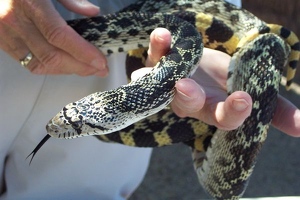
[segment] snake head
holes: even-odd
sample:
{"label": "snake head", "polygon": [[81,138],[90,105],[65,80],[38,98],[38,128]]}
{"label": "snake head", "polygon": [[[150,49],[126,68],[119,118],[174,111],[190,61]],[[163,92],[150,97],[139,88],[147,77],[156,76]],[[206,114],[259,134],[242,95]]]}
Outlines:
{"label": "snake head", "polygon": [[[56,138],[62,138],[69,139],[91,135],[95,135],[106,134],[116,131],[116,127],[120,127],[119,129],[123,128],[127,125],[125,119],[116,117],[116,108],[103,103],[108,101],[103,99],[104,93],[99,94],[93,94],[86,97],[78,101],[71,103],[67,105],[55,116],[50,120],[46,126],[46,129],[49,135]],[[95,95],[97,95],[97,101],[93,100],[96,99]],[[112,99],[109,96],[108,99]]]}
{"label": "snake head", "polygon": [[85,117],[89,111],[90,106],[86,102],[85,104],[80,102],[75,102],[67,105],[55,116],[50,120],[46,126],[46,129],[49,135],[53,137],[60,138],[72,138],[84,136],[80,134],[85,133],[88,131],[88,126],[87,128]]}

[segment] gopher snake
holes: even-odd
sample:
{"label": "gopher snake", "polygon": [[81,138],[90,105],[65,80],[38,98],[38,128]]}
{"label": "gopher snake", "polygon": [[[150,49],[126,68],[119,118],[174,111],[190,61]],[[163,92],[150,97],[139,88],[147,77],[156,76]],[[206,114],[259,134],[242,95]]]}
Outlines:
{"label": "gopher snake", "polygon": [[[159,62],[150,73],[139,79],[114,90],[95,93],[67,105],[47,124],[47,135],[32,152],[32,158],[42,145],[51,137],[70,139],[90,135],[96,135],[101,140],[109,142],[116,142],[131,146],[146,147],[164,146],[179,142],[183,142],[192,147],[195,168],[200,182],[207,192],[215,198],[220,199],[237,199],[243,194],[255,163],[256,157],[266,137],[268,128],[273,116],[276,106],[278,90],[283,67],[287,64],[288,68],[287,80],[287,87],[291,84],[299,58],[300,44],[294,33],[278,25],[270,25],[260,20],[247,11],[220,0],[181,0],[144,1],[140,0],[114,15],[69,21],[69,25],[86,39],[108,54],[115,52],[121,52],[131,50],[129,54],[131,61],[133,56],[143,59],[144,49],[147,45],[150,32],[157,27],[164,27],[170,30],[172,34],[172,48]],[[227,84],[228,94],[238,90],[246,91],[251,95],[253,102],[252,113],[238,129],[231,131],[224,131],[190,118],[179,118],[170,109],[166,108],[174,95],[174,85],[179,79],[190,76],[197,66],[203,46],[219,50],[233,56],[230,64]],[[128,68],[129,73],[133,70]],[[132,50],[139,48],[143,50]]]}

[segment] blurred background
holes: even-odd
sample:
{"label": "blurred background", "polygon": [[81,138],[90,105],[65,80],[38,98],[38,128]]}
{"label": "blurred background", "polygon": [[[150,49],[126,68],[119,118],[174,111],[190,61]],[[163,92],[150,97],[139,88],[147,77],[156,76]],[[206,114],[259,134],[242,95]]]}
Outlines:
{"label": "blurred background", "polygon": [[[268,133],[268,137],[258,158],[257,163],[244,197],[249,197],[253,198],[258,197],[295,196],[300,196],[300,138],[293,138],[277,130],[272,127]],[[208,197],[201,187],[198,181],[192,165],[191,154],[189,148],[184,145],[179,144],[173,146],[154,149],[153,154],[149,168],[144,180],[140,186],[129,200],[160,200],[171,199],[190,200],[207,199]],[[281,24],[293,31],[300,37],[300,0],[242,0],[243,8],[245,8],[260,18],[269,23]],[[300,97],[299,86],[296,86],[296,91],[287,92],[281,86],[281,94],[290,100],[300,108]],[[300,70],[297,71],[296,83],[300,84]]]}

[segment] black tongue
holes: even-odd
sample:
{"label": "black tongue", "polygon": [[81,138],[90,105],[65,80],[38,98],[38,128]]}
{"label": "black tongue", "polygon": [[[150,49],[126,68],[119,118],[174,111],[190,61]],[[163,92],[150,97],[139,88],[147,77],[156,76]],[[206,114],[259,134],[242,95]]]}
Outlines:
{"label": "black tongue", "polygon": [[34,149],[26,158],[27,159],[32,155],[31,159],[30,160],[29,165],[30,165],[35,155],[38,151],[44,144],[50,137],[51,139],[51,137],[48,133],[39,143]]}

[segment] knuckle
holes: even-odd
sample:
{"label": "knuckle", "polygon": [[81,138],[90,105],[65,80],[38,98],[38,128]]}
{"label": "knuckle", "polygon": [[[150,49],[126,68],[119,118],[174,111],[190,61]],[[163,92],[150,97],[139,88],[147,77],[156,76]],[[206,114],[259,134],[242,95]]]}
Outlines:
{"label": "knuckle", "polygon": [[56,28],[51,27],[50,29],[50,26],[46,32],[45,30],[45,36],[49,43],[54,45],[57,46],[57,45],[62,46],[64,45],[64,41],[66,41],[67,37],[65,33],[66,33],[67,26],[61,26],[59,27],[54,27]]}
{"label": "knuckle", "polygon": [[52,67],[57,67],[61,66],[62,60],[63,60],[62,58],[62,54],[58,51],[57,51],[53,50],[55,51],[51,51],[46,54],[42,55],[39,59],[41,63],[45,66]]}

